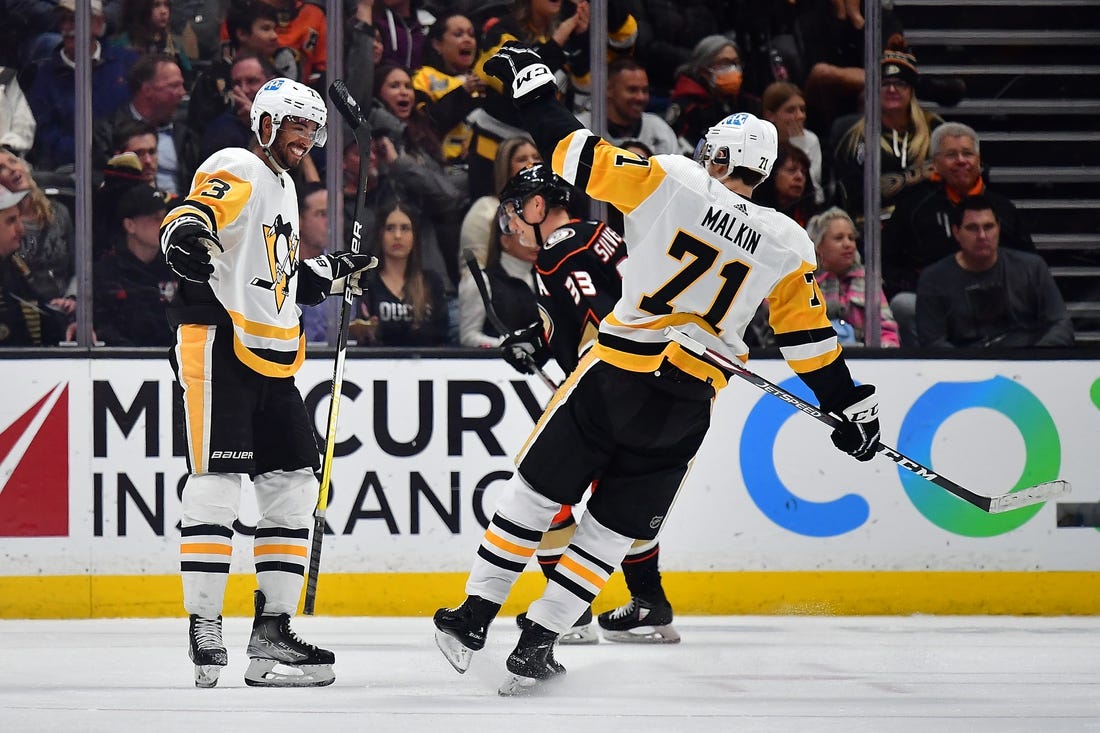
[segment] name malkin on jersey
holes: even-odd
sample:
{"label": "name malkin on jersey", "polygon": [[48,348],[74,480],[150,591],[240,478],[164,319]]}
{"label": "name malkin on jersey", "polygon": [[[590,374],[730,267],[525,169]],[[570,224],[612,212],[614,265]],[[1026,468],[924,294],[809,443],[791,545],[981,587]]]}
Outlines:
{"label": "name malkin on jersey", "polygon": [[[750,253],[755,253],[761,235],[743,223],[739,224],[735,216],[729,212],[708,206],[708,210],[702,220],[701,225]],[[733,233],[736,227],[736,234]]]}

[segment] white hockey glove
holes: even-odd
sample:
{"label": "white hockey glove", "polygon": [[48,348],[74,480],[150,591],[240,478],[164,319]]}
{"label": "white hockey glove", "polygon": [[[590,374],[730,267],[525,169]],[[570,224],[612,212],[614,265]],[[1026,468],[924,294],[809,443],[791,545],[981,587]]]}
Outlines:
{"label": "white hockey glove", "polygon": [[302,304],[315,305],[323,301],[328,295],[341,294],[348,288],[355,296],[362,295],[362,290],[358,284],[361,273],[378,266],[378,258],[362,253],[340,252],[336,254],[325,254],[303,260],[299,269],[300,280],[297,301]]}
{"label": "white hockey glove", "polygon": [[554,75],[544,62],[538,52],[532,48],[514,41],[509,41],[484,63],[485,71],[501,81],[506,96],[510,96],[517,106],[524,106],[536,100],[556,94],[557,88]]}
{"label": "white hockey glove", "polygon": [[880,441],[880,429],[878,417],[878,404],[874,385],[864,384],[854,387],[843,402],[836,406],[836,411],[844,422],[832,432],[831,439],[836,447],[860,461],[869,461],[877,453]]}
{"label": "white hockey glove", "polygon": [[183,279],[198,283],[207,283],[214,270],[211,259],[221,253],[222,249],[217,237],[201,220],[190,216],[184,216],[173,221],[161,230],[161,246],[165,254],[166,261],[172,270]]}

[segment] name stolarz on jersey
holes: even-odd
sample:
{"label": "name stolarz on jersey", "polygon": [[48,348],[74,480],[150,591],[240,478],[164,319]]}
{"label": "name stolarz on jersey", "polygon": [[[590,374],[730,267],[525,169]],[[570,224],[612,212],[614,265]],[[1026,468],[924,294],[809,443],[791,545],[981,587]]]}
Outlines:
{"label": "name stolarz on jersey", "polygon": [[735,216],[729,212],[709,207],[701,223],[703,227],[713,231],[732,243],[751,253],[755,253],[761,236],[760,234],[743,223],[739,224]]}

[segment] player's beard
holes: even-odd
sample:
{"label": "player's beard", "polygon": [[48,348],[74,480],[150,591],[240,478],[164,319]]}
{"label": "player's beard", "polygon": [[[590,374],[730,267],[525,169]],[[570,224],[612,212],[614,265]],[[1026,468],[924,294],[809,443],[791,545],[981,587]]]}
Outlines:
{"label": "player's beard", "polygon": [[284,143],[281,145],[274,145],[270,147],[270,152],[275,161],[282,169],[287,171],[296,169],[309,152],[313,145],[304,146],[304,151],[300,156],[291,151],[292,143]]}

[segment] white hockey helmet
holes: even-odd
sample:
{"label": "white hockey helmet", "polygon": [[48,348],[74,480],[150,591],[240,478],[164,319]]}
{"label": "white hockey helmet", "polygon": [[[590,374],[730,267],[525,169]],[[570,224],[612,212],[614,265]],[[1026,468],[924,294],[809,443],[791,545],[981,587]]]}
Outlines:
{"label": "white hockey helmet", "polygon": [[705,167],[711,164],[726,166],[718,180],[728,177],[735,167],[743,167],[761,174],[766,178],[770,173],[777,154],[778,137],[776,128],[770,121],[760,119],[749,113],[742,112],[728,116],[710,128],[698,144],[693,159]]}
{"label": "white hockey helmet", "polygon": [[[262,147],[266,148],[270,146],[284,118],[289,116],[314,121],[318,126],[313,136],[313,144],[321,148],[327,139],[327,108],[322,98],[314,89],[288,78],[277,78],[269,81],[258,91],[253,101],[250,115],[251,127]],[[272,117],[272,137],[266,141],[261,138],[261,120],[264,113]]]}

